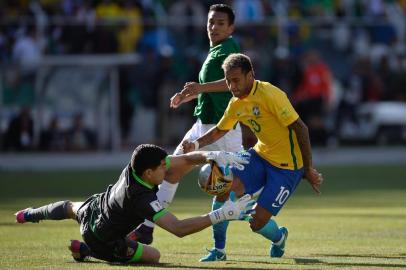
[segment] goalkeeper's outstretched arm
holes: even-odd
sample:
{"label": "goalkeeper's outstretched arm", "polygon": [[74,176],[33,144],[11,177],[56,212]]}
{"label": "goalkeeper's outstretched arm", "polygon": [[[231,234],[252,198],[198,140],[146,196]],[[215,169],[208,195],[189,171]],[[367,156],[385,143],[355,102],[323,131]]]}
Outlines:
{"label": "goalkeeper's outstretched arm", "polygon": [[254,200],[251,200],[251,196],[247,194],[236,201],[228,200],[224,205],[224,206],[205,215],[189,218],[183,220],[179,220],[176,216],[169,212],[156,221],[157,225],[179,237],[181,237],[198,232],[214,224],[227,220],[235,220],[244,219],[252,206]]}
{"label": "goalkeeper's outstretched arm", "polygon": [[189,153],[180,155],[169,155],[169,169],[166,171],[165,178],[168,181],[172,182],[177,182],[187,173],[195,166],[213,161],[217,163],[221,167],[225,167],[229,166],[232,167],[243,168],[243,164],[247,164],[249,156],[245,155],[236,154],[231,152],[217,151],[194,151]]}

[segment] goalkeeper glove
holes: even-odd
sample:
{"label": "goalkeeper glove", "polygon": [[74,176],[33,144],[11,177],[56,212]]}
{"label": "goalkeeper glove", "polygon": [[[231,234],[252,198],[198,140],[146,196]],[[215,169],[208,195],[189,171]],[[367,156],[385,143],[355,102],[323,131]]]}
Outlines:
{"label": "goalkeeper glove", "polygon": [[244,170],[244,165],[242,164],[248,164],[250,155],[248,152],[242,152],[236,153],[220,151],[212,151],[207,153],[207,160],[212,160],[216,162],[218,166],[222,169],[225,175],[226,175],[230,174],[228,173],[229,167],[234,167],[240,170]]}
{"label": "goalkeeper glove", "polygon": [[251,195],[247,194],[235,201],[235,193],[231,191],[229,200],[226,201],[222,207],[209,213],[210,221],[211,219],[212,224],[216,224],[223,221],[228,220],[243,220],[248,214],[252,212],[251,209],[254,202],[251,198]]}

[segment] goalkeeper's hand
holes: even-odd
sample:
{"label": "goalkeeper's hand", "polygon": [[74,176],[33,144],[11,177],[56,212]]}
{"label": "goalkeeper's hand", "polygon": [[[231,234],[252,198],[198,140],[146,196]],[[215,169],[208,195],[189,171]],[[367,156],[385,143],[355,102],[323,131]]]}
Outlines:
{"label": "goalkeeper's hand", "polygon": [[209,216],[212,223],[213,224],[228,220],[242,220],[246,218],[252,211],[252,207],[255,201],[251,199],[251,195],[247,194],[235,201],[235,193],[231,191],[229,200],[226,201],[222,207],[209,213]]}
{"label": "goalkeeper's hand", "polygon": [[248,152],[242,152],[236,153],[220,151],[212,151],[207,153],[207,160],[212,160],[216,162],[218,166],[222,169],[225,175],[228,175],[227,171],[224,171],[229,169],[229,167],[234,167],[240,170],[244,170],[244,165],[242,164],[248,164],[250,155]]}

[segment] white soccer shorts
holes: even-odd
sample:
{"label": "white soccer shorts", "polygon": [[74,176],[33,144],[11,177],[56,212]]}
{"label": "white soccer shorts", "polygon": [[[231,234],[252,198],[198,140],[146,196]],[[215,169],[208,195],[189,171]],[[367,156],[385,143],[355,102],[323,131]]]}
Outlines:
{"label": "white soccer shorts", "polygon": [[[212,144],[206,146],[198,149],[204,151],[222,151],[237,152],[243,150],[242,141],[242,136],[240,124],[237,124],[236,128],[231,130],[224,136]],[[189,131],[185,135],[182,141],[188,140],[189,141],[193,141],[197,139],[202,135],[216,125],[214,124],[202,124],[201,120],[197,118],[197,120]],[[183,153],[181,148],[182,142],[177,146],[174,152],[175,155]]]}

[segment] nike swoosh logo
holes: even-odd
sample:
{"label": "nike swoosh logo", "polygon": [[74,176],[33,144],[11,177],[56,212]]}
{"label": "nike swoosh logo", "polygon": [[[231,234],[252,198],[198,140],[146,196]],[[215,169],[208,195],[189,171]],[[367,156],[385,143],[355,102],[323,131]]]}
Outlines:
{"label": "nike swoosh logo", "polygon": [[277,208],[281,207],[281,206],[274,203],[273,202],[272,207],[276,207]]}

